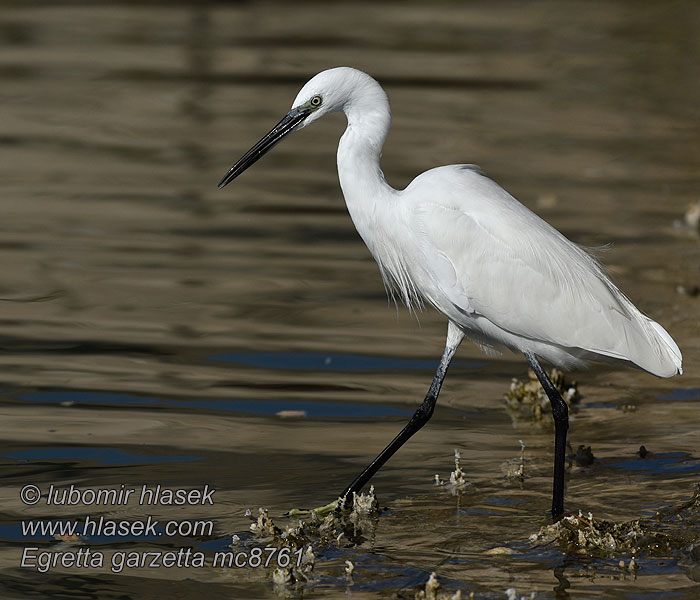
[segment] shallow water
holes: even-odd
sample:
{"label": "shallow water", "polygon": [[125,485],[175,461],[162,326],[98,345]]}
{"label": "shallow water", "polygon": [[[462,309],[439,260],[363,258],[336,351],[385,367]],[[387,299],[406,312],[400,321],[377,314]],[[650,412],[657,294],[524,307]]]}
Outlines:
{"label": "shallow water", "polygon": [[[591,247],[615,243],[601,258],[634,303],[668,328],[684,353],[684,376],[665,381],[637,371],[600,365],[576,375],[584,400],[571,419],[570,444],[592,446],[596,462],[569,472],[566,508],[618,521],[637,518],[690,498],[700,478],[700,397],[698,297],[677,292],[700,284],[699,234],[681,223],[688,204],[698,201],[700,149],[700,8],[695,2],[565,2],[551,3],[167,3],[0,3],[1,204],[0,433],[2,452],[0,587],[5,598],[121,598],[276,597],[269,569],[174,568],[51,568],[46,574],[19,564],[26,546],[57,552],[88,546],[105,553],[193,548],[209,553],[226,548],[233,533],[249,540],[247,508],[267,507],[280,525],[288,508],[326,504],[391,439],[423,396],[442,348],[445,320],[428,310],[415,319],[387,302],[376,267],[354,230],[337,184],[334,152],[344,121],[335,115],[288,140],[223,192],[214,187],[228,167],[279,119],[309,75],[345,63],[373,73],[390,94],[395,119],[382,160],[387,179],[397,188],[436,163],[474,162],[574,241]],[[549,518],[552,431],[510,421],[502,400],[512,377],[525,377],[525,361],[511,354],[489,359],[465,342],[451,370],[433,420],[373,479],[383,510],[374,533],[362,544],[318,545],[314,580],[286,592],[290,597],[411,597],[435,570],[444,588],[499,599],[507,587],[543,598],[697,598],[700,567],[690,551],[637,557],[637,575],[618,567],[619,558],[587,557],[527,541]],[[54,506],[21,503],[22,488],[137,489],[159,485],[170,488],[216,488],[213,505],[187,507],[140,504]],[[22,533],[21,521],[44,519],[82,520],[86,517],[161,521],[155,536],[88,536],[80,541]],[[462,452],[462,467],[473,485],[459,498],[434,484],[434,474],[449,478],[454,447]],[[168,520],[213,522],[213,531],[163,536],[162,524]],[[504,478],[504,464],[520,455],[520,439],[526,444],[526,478],[522,484]],[[343,572],[345,559],[356,565],[351,583]],[[642,444],[653,453],[642,460],[636,453]],[[504,545],[512,554],[485,554]]]}

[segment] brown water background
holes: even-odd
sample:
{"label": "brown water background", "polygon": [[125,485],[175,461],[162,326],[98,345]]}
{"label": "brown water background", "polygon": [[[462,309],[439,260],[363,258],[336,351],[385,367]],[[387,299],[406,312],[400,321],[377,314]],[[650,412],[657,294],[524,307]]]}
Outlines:
{"label": "brown water background", "polygon": [[[429,310],[415,318],[387,302],[376,266],[354,230],[337,183],[334,152],[344,119],[337,114],[290,138],[223,192],[215,186],[228,167],[283,115],[305,80],[322,69],[345,64],[368,71],[386,87],[395,117],[382,162],[389,183],[401,188],[427,167],[458,162],[475,162],[513,194],[576,242],[590,247],[614,243],[601,257],[623,291],[673,335],[683,352],[685,375],[666,381],[635,370],[600,365],[576,375],[584,398],[569,430],[572,446],[591,445],[598,461],[569,474],[566,506],[618,521],[652,515],[658,509],[690,498],[700,478],[700,378],[699,255],[698,232],[684,224],[684,213],[700,196],[700,4],[692,1],[374,2],[0,2],[0,436],[2,453],[0,585],[2,598],[275,598],[269,570],[161,569],[55,569],[43,574],[19,565],[25,546],[59,550],[72,544],[47,537],[31,542],[21,535],[21,520],[84,517],[214,519],[216,534],[205,539],[95,539],[89,545],[106,549],[223,548],[232,534],[247,535],[246,508],[268,507],[275,518],[294,506],[321,505],[334,497],[399,429],[425,393],[444,342],[445,319]],[[531,545],[527,537],[549,521],[553,432],[512,422],[502,399],[512,377],[525,377],[525,360],[512,354],[490,359],[466,342],[456,357],[433,420],[373,479],[384,511],[373,538],[358,546],[319,548],[314,581],[287,594],[307,598],[371,598],[414,593],[434,569],[447,589],[501,599],[507,587],[542,598],[697,598],[700,573],[692,552],[640,557],[636,577],[617,567],[618,559],[589,558]],[[217,488],[214,507],[55,507],[22,505],[18,492],[27,485],[92,488],[150,485]],[[473,490],[458,499],[432,483],[435,472],[447,479],[456,447]],[[522,486],[504,479],[502,465],[520,454],[519,438],[526,444],[529,476]],[[305,410],[306,418],[281,419],[280,410]],[[352,584],[344,576],[345,559],[357,565]],[[512,549],[510,556],[484,554],[498,545]],[[634,454],[643,443],[653,454],[643,461]]]}

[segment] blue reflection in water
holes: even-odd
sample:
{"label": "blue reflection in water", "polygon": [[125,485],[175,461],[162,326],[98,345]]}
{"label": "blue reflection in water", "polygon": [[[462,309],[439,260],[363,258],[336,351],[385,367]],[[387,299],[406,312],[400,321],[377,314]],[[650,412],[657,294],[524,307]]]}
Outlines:
{"label": "blue reflection in water", "polygon": [[[343,371],[372,371],[395,370],[434,370],[437,366],[438,360],[427,360],[392,358],[346,354],[284,353],[225,353],[205,357],[209,360],[241,364],[255,367],[266,368],[301,370],[317,370],[321,369]],[[475,368],[485,364],[479,362],[453,361],[453,367],[462,367]]]}
{"label": "blue reflection in water", "polygon": [[115,448],[101,447],[48,447],[46,448],[35,448],[19,450],[3,454],[5,458],[30,461],[63,460],[72,460],[76,461],[93,460],[105,465],[146,464],[170,462],[187,462],[199,460],[201,457],[186,455],[146,455],[129,453]]}
{"label": "blue reflection in water", "polygon": [[650,453],[644,458],[633,458],[611,462],[607,462],[606,466],[632,471],[660,474],[671,474],[690,473],[700,471],[700,461],[692,457],[689,453],[681,452],[670,452],[666,453]]}
{"label": "blue reflection in water", "polygon": [[678,388],[667,394],[658,397],[662,400],[677,401],[685,401],[700,400],[700,388]]}
{"label": "blue reflection in water", "polygon": [[302,411],[310,418],[378,418],[392,416],[404,416],[412,414],[413,410],[393,407],[386,405],[320,402],[296,400],[243,400],[221,399],[163,399],[131,395],[81,391],[54,391],[50,392],[37,392],[19,395],[20,400],[32,402],[55,404],[66,403],[101,405],[141,405],[180,408],[195,408],[263,415],[274,415],[282,411]]}

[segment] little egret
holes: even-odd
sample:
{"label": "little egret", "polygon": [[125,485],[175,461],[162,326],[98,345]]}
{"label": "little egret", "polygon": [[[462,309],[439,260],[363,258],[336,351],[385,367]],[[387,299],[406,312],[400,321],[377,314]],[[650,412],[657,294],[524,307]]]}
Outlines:
{"label": "little egret", "polygon": [[404,190],[395,190],[387,183],[380,167],[381,150],[390,126],[389,99],[380,85],[369,75],[353,68],[341,67],[320,72],[303,86],[285,117],[227,172],[218,187],[227,185],[285,137],[329,113],[344,111],[348,125],[338,145],[337,162],[340,184],[354,225],[378,264],[385,286],[411,309],[430,304],[448,318],[447,344],[427,395],[406,426],[343,492],[340,499],[353,498],[385,462],[431,418],[447,369],[463,337],[468,337],[488,353],[503,347],[523,353],[551,402],[555,431],[552,514],[556,517],[563,513],[566,440],[568,428],[568,407],[540,364],[539,357],[561,368],[582,367],[590,360],[623,362],[664,378],[681,373],[681,351],[668,333],[657,323],[641,313],[614,284],[594,258],[516,200],[473,165],[464,164],[436,167],[416,177]]}

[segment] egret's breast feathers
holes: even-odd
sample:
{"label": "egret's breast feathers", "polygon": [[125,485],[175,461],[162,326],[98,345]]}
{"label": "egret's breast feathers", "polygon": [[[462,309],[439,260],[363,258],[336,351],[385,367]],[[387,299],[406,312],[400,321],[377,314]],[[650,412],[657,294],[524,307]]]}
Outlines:
{"label": "egret's breast feathers", "polygon": [[397,298],[403,302],[410,311],[414,312],[423,308],[424,295],[418,288],[414,279],[410,274],[409,257],[402,253],[396,245],[386,242],[391,239],[388,235],[376,236],[379,240],[368,246],[378,266],[387,294],[396,302]]}

